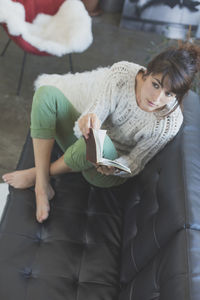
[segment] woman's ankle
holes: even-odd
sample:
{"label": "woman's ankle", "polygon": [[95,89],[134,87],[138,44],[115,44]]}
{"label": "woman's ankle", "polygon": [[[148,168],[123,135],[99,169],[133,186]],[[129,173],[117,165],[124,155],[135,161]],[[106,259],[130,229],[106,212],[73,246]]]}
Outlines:
{"label": "woman's ankle", "polygon": [[38,184],[42,183],[40,184],[43,185],[49,183],[50,179],[50,175],[49,172],[43,172],[39,171],[39,173],[36,169],[36,183]]}
{"label": "woman's ankle", "polygon": [[40,179],[36,177],[35,189],[40,189],[38,190],[44,189],[48,187],[50,183],[50,179],[45,179],[47,178]]}

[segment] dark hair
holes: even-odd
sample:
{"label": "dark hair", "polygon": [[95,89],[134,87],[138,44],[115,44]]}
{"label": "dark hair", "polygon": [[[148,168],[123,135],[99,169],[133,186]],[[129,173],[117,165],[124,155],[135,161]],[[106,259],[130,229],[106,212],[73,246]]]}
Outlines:
{"label": "dark hair", "polygon": [[[147,73],[142,76],[145,76],[159,74],[163,74],[161,82],[162,86],[167,85],[168,90],[176,94],[177,104],[173,109],[168,115],[174,111],[179,105],[182,106],[183,96],[187,93],[190,88],[195,75],[200,69],[200,47],[196,45],[187,42],[187,43],[179,45],[178,47],[171,47],[162,52],[149,62],[147,66]],[[167,79],[165,82],[165,78]]]}

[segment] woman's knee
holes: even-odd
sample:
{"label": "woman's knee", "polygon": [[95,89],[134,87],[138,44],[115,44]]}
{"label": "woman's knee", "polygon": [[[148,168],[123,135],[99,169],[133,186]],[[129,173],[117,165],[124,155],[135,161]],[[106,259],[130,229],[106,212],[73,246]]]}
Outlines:
{"label": "woman's knee", "polygon": [[63,94],[59,91],[59,89],[53,86],[41,86],[41,87],[37,89],[34,95],[33,100],[33,105],[39,106],[44,106],[48,107],[52,109],[55,105],[56,103],[59,98],[62,98]]}
{"label": "woman's knee", "polygon": [[56,119],[57,111],[56,100],[55,94],[57,89],[51,86],[41,86],[35,93],[33,100],[31,114],[31,128],[35,130],[41,128],[45,129],[46,128],[50,129],[55,130],[56,124]]}
{"label": "woman's knee", "polygon": [[75,171],[82,171],[87,169],[93,167],[92,163],[86,160],[86,145],[83,137],[81,137],[73,144],[67,149],[64,155],[64,160],[67,165]]}

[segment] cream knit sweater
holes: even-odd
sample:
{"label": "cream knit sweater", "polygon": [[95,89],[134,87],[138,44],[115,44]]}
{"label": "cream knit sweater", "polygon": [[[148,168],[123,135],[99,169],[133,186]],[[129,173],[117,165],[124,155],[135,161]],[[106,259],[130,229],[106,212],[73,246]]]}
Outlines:
{"label": "cream knit sweater", "polygon": [[[130,168],[133,173],[130,175],[124,172],[116,173],[115,176],[130,177],[136,175],[142,170],[149,160],[169,142],[178,132],[183,121],[183,116],[180,107],[167,117],[163,116],[172,109],[177,102],[173,101],[162,110],[158,112],[148,112],[144,111],[137,105],[135,93],[135,78],[139,70],[146,68],[137,64],[123,61],[114,64],[112,67],[100,68],[94,71],[72,74],[60,75],[52,74],[54,75],[43,74],[36,80],[35,84],[36,88],[42,85],[53,85],[59,88],[81,114],[82,116],[90,112],[97,114],[102,123],[102,128],[106,129],[117,150],[119,157],[116,161],[124,164]],[[82,135],[79,128],[77,119],[74,128],[74,132],[78,139]]]}

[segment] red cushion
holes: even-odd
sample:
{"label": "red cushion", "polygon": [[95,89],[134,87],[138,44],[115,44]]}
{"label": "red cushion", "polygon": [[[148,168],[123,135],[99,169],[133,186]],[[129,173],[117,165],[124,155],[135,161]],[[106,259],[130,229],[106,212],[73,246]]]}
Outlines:
{"label": "red cushion", "polygon": [[[58,10],[60,6],[65,0],[12,0],[13,2],[17,2],[21,3],[24,7],[25,9],[26,21],[31,22],[32,22],[39,13],[45,13],[51,15],[55,15]],[[42,52],[27,42],[20,36],[12,36],[9,34],[6,26],[4,26],[4,27],[8,34],[11,39],[20,47],[25,51],[33,54],[40,55],[49,55],[48,53],[44,52]]]}
{"label": "red cushion", "polygon": [[45,13],[51,15],[55,15],[58,10],[60,6],[65,0],[11,0],[14,2],[18,2],[22,4],[24,6],[26,15],[26,21],[31,22],[32,22],[38,13]]}

